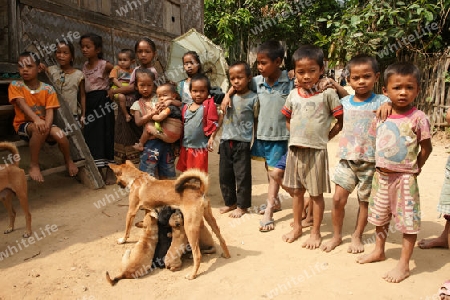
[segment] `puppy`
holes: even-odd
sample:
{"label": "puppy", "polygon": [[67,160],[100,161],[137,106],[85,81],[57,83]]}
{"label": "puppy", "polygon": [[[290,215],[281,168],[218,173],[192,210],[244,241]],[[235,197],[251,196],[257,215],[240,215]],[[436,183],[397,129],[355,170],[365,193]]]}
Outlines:
{"label": "puppy", "polygon": [[172,229],[169,222],[171,215],[176,211],[169,206],[163,206],[158,213],[158,241],[153,259],[153,265],[160,268],[165,268],[164,258],[172,242]]}
{"label": "puppy", "polygon": [[210,202],[205,196],[208,186],[208,178],[206,173],[196,169],[192,169],[185,172],[176,180],[158,180],[146,173],[138,170],[131,161],[126,161],[126,163],[121,165],[109,165],[116,175],[119,186],[130,188],[129,201],[129,207],[126,219],[126,227],[125,236],[117,241],[122,244],[127,240],[133,220],[139,208],[150,209],[165,205],[169,205],[179,207],[184,216],[184,224],[187,237],[192,250],[194,261],[194,266],[191,274],[186,277],[193,280],[197,275],[198,269],[200,265],[201,255],[199,244],[199,240],[202,222],[204,217],[211,228],[219,240],[225,258],[229,258],[230,256],[226,243],[221,234],[216,221],[212,213]]}
{"label": "puppy", "polygon": [[143,232],[132,250],[128,249],[123,256],[122,261],[122,273],[113,279],[112,280],[107,270],[106,274],[106,278],[109,283],[114,286],[120,279],[135,279],[148,273],[148,271],[152,266],[152,262],[158,240],[158,222],[157,220],[158,216],[155,211],[147,211],[147,212],[144,218],[143,226],[144,226]]}
{"label": "puppy", "polygon": [[13,164],[4,165],[0,165],[0,198],[8,212],[10,223],[8,228],[3,232],[6,234],[11,232],[14,230],[14,226],[16,214],[12,204],[12,197],[14,193],[17,196],[25,216],[26,224],[26,230],[22,237],[27,238],[31,236],[31,215],[29,211],[27,188],[27,182],[24,170],[19,168],[19,164],[20,156],[16,146],[12,143],[6,142],[0,142],[0,150],[7,149],[10,153],[7,158]]}
{"label": "puppy", "polygon": [[166,268],[172,271],[177,271],[181,269],[182,263],[181,257],[185,253],[188,244],[188,240],[185,231],[183,223],[184,223],[183,218],[181,211],[178,208],[171,216],[169,220],[169,224],[172,228],[172,242],[164,260]]}

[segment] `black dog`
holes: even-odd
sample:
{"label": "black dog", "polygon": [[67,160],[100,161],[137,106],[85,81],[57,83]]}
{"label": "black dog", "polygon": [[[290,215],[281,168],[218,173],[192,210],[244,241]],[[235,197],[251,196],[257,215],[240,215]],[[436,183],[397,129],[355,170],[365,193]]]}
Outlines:
{"label": "black dog", "polygon": [[160,268],[165,268],[164,258],[171,244],[172,240],[172,229],[169,224],[169,220],[171,216],[175,211],[175,209],[173,209],[169,206],[163,206],[158,213],[158,241],[153,259],[153,266]]}

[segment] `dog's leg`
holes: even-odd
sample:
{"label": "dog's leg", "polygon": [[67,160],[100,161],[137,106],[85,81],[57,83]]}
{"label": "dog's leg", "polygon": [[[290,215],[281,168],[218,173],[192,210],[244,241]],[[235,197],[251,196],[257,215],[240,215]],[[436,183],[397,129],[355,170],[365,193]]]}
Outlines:
{"label": "dog's leg", "polygon": [[139,208],[139,200],[138,196],[134,197],[134,192],[132,195],[130,192],[129,201],[129,207],[126,218],[126,227],[125,234],[123,238],[119,238],[117,242],[118,244],[122,244],[126,242],[126,241],[129,237],[131,228],[131,225]]}
{"label": "dog's leg", "polygon": [[[27,188],[23,189],[25,190],[22,190],[16,191],[16,195],[20,203],[22,209],[24,213],[26,222],[26,230],[24,234],[23,235],[24,239],[30,237],[32,233],[31,226],[31,214],[29,211]],[[24,184],[26,188],[26,182],[26,180]]]}
{"label": "dog's leg", "polygon": [[200,265],[201,259],[201,253],[199,243],[200,229],[200,225],[201,219],[197,218],[202,215],[195,211],[191,212],[192,208],[189,206],[187,210],[183,211],[184,217],[184,222],[185,230],[192,252],[194,263],[193,269],[190,275],[186,275],[186,278],[191,280],[196,278],[198,270]]}
{"label": "dog's leg", "polygon": [[4,232],[4,234],[7,234],[13,231],[14,229],[14,225],[15,221],[16,213],[12,205],[12,192],[9,190],[4,190],[3,192],[2,190],[3,196],[3,202],[6,209],[8,213],[10,222],[9,226]]}
{"label": "dog's leg", "polygon": [[220,232],[220,229],[217,224],[216,220],[213,215],[211,207],[209,201],[208,201],[206,206],[204,209],[204,217],[207,222],[216,236],[219,240],[220,241],[220,245],[223,251],[223,257],[228,258],[230,258],[230,254],[228,248],[224,239]]}

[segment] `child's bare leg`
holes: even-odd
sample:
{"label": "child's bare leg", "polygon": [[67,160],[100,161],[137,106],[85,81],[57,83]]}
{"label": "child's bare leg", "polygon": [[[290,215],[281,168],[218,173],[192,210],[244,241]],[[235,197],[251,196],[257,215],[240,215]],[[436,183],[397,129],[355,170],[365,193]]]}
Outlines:
{"label": "child's bare leg", "polygon": [[[273,213],[277,206],[277,204],[280,205],[279,201],[277,201],[277,197],[279,189],[279,186],[274,179],[269,176],[268,177],[269,181],[268,194],[267,205],[265,210],[264,215],[260,223],[260,231],[269,231],[274,229],[273,219]],[[269,175],[269,172],[267,167],[266,165],[266,169]]]}
{"label": "child's bare leg", "polygon": [[318,196],[309,196],[313,201],[313,225],[311,230],[310,237],[303,243],[302,247],[308,249],[315,249],[319,247],[321,243],[320,227],[322,222],[324,210],[324,202],[323,193]]}
{"label": "child's bare leg", "polygon": [[283,235],[282,238],[285,242],[291,243],[298,239],[302,234],[302,214],[304,203],[304,196],[305,190],[301,189],[293,189],[292,202],[293,200],[293,216],[294,220],[293,224],[292,229],[289,233]]}
{"label": "child's bare leg", "polygon": [[70,146],[69,142],[67,138],[61,129],[57,127],[51,127],[50,132],[50,137],[55,141],[56,141],[63,156],[65,161],[66,167],[70,176],[76,176],[78,173],[78,168],[74,163],[71,157],[70,152]]}
{"label": "child's bare leg", "polygon": [[[306,200],[305,198],[305,208],[303,209],[302,216],[302,226],[303,228],[312,226],[313,224],[313,201],[311,198],[307,198]],[[307,211],[306,209],[307,206]]]}
{"label": "child's bare leg", "polygon": [[351,239],[351,243],[348,248],[347,252],[355,254],[364,252],[364,245],[362,241],[362,236],[364,232],[364,230],[367,224],[368,212],[368,202],[363,201],[359,201],[359,206],[356,225],[354,233],[352,235]]}
{"label": "child's bare leg", "polygon": [[133,118],[132,117],[128,112],[126,106],[126,96],[123,94],[116,94],[119,101],[119,108],[125,116],[126,122],[131,122],[129,121]]}
{"label": "child's bare leg", "polygon": [[445,227],[443,231],[439,237],[431,239],[423,239],[420,241],[418,243],[419,248],[423,249],[438,248],[449,248],[450,250],[450,221],[446,221]]}
{"label": "child's bare leg", "polygon": [[398,283],[409,277],[410,273],[409,262],[412,255],[415,243],[417,238],[417,234],[403,234],[403,238],[401,256],[399,261],[396,267],[384,275],[383,278],[387,281],[393,283]]}
{"label": "child's bare leg", "polygon": [[39,161],[39,155],[41,148],[45,141],[48,135],[40,133],[37,128],[34,124],[30,124],[27,128],[27,132],[30,137],[29,143],[30,153],[30,157],[29,174],[32,179],[39,182],[43,182],[44,180],[40,170]]}
{"label": "child's bare leg", "polygon": [[149,140],[150,136],[150,135],[145,128],[144,128],[143,132],[139,140],[139,143],[136,143],[133,147],[135,150],[142,151],[144,150],[144,146],[147,141]]}
{"label": "child's bare leg", "polygon": [[387,237],[389,229],[389,223],[385,224],[387,225],[381,226],[376,226],[376,241],[375,248],[371,253],[359,256],[356,261],[356,262],[361,264],[368,263],[376,262],[385,260],[385,244]]}

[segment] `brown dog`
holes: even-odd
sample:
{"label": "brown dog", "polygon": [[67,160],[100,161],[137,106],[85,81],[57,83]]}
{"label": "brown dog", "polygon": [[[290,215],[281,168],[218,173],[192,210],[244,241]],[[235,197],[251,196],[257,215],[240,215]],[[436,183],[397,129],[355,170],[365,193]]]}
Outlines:
{"label": "brown dog", "polygon": [[194,262],[194,267],[190,275],[186,277],[193,280],[196,276],[200,265],[201,255],[199,244],[199,240],[203,216],[219,240],[222,248],[224,257],[229,258],[230,254],[212,212],[209,200],[204,196],[208,187],[208,179],[207,175],[199,170],[194,169],[186,171],[176,180],[158,180],[146,173],[138,170],[131,161],[126,161],[126,163],[118,166],[110,164],[109,166],[114,172],[117,178],[117,183],[122,187],[130,187],[129,202],[129,209],[126,218],[126,230],[124,238],[119,239],[118,243],[124,243],[128,239],[132,222],[139,208],[150,209],[165,205],[178,206],[182,212],[184,217],[184,224],[187,237],[192,250]]}
{"label": "brown dog", "polygon": [[185,231],[184,226],[183,216],[180,210],[177,209],[171,216],[169,220],[169,224],[172,228],[172,241],[169,249],[168,250],[164,261],[166,268],[172,271],[176,271],[180,270],[182,265],[182,261],[181,257],[186,252],[188,241]]}
{"label": "brown dog", "polygon": [[145,216],[143,224],[144,227],[143,232],[132,250],[128,249],[123,256],[122,261],[122,271],[121,275],[117,276],[113,279],[111,279],[108,272],[106,272],[106,279],[111,285],[115,285],[120,279],[135,279],[148,273],[148,270],[151,269],[154,254],[158,240],[158,231],[157,214],[153,211],[147,212]]}
{"label": "brown dog", "polygon": [[12,204],[12,198],[14,193],[17,196],[25,216],[26,224],[26,230],[22,237],[27,238],[31,236],[31,215],[29,211],[27,188],[27,182],[24,170],[19,168],[19,164],[20,156],[16,146],[12,143],[6,142],[0,142],[0,150],[5,149],[9,151],[10,153],[5,161],[9,161],[13,164],[0,165],[0,198],[8,212],[10,221],[9,227],[3,232],[6,234],[11,232],[14,230],[14,226],[16,214]]}

